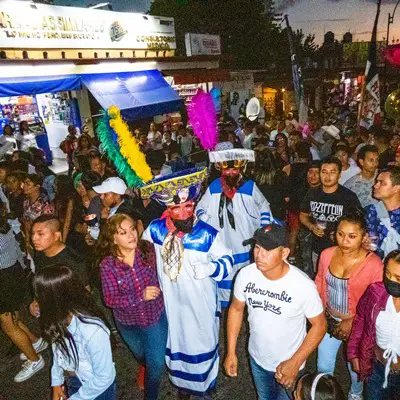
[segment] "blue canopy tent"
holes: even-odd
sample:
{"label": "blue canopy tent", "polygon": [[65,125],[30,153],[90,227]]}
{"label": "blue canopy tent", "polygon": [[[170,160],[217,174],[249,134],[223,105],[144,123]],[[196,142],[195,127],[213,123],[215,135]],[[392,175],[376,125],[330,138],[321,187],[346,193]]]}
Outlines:
{"label": "blue canopy tent", "polygon": [[0,97],[20,96],[62,91],[79,90],[82,86],[80,76],[76,75],[65,75],[63,76],[50,76],[26,77],[0,78]]}
{"label": "blue canopy tent", "polygon": [[126,72],[73,75],[29,77],[0,78],[0,97],[28,95],[62,91],[78,90],[82,88],[82,83],[85,85],[104,109],[114,105],[120,109],[123,117],[128,120],[133,120],[155,116],[170,112],[178,111],[183,106],[183,101],[165,80],[159,70],[150,70],[148,71]]}
{"label": "blue canopy tent", "polygon": [[183,101],[175,92],[162,76],[158,70],[150,70],[146,71],[108,73],[100,74],[85,74],[81,75],[82,82],[89,90],[104,109],[114,105],[120,109],[123,117],[128,120],[133,120],[150,117],[163,114],[170,112],[177,111],[181,108]]}

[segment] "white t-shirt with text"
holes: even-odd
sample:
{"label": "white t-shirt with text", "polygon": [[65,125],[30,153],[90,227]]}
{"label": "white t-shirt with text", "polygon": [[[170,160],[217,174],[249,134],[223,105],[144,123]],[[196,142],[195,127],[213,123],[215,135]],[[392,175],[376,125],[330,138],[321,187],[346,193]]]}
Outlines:
{"label": "white t-shirt with text", "polygon": [[323,312],[323,306],[314,282],[305,274],[297,268],[289,264],[290,269],[283,278],[274,281],[267,279],[257,268],[255,262],[241,269],[236,278],[234,289],[234,296],[240,301],[246,303],[248,310],[248,319],[250,327],[249,353],[258,365],[268,371],[275,372],[277,366],[282,362],[291,358],[301,345],[306,335],[306,319],[315,317]]}

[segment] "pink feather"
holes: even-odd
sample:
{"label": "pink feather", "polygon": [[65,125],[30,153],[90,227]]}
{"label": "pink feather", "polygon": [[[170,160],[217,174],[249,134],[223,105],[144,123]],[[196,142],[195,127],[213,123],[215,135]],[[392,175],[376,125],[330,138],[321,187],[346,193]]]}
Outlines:
{"label": "pink feather", "polygon": [[200,140],[202,147],[206,150],[213,150],[218,141],[217,118],[214,103],[212,97],[209,93],[206,93],[200,88],[193,98],[188,108],[189,121],[192,126],[194,133]]}

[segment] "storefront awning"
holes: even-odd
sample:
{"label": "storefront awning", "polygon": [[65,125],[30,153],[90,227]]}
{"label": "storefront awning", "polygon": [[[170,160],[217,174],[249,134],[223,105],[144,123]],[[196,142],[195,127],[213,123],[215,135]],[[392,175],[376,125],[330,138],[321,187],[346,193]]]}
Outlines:
{"label": "storefront awning", "polygon": [[121,114],[128,120],[132,120],[150,117],[163,114],[170,112],[177,111],[181,108],[183,101],[167,83],[158,70],[148,70],[150,71],[125,72],[98,74],[89,74],[81,75],[82,81],[100,104],[105,109],[111,106],[116,106],[121,110]]}
{"label": "storefront awning", "polygon": [[81,89],[81,78],[77,75],[65,75],[63,76],[49,76],[27,77],[0,78],[0,97],[18,96],[30,94],[29,95],[54,92],[76,90]]}

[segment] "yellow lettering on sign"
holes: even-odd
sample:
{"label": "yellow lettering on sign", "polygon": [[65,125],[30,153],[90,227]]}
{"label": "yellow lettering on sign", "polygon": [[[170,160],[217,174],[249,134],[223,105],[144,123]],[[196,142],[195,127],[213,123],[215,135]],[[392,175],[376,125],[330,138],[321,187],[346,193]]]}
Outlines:
{"label": "yellow lettering on sign", "polygon": [[0,12],[0,27],[5,28],[14,28],[14,26],[11,19],[10,15],[7,14],[3,12]]}

